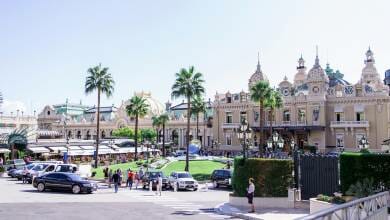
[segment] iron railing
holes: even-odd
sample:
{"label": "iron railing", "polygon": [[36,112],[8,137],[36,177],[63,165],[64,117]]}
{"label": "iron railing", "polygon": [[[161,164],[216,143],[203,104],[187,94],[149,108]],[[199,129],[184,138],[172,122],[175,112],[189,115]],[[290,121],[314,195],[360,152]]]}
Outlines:
{"label": "iron railing", "polygon": [[387,211],[388,207],[389,193],[390,192],[386,191],[367,197],[359,199],[346,203],[335,206],[325,210],[314,213],[310,215],[299,218],[296,220],[360,220],[388,220],[388,215]]}

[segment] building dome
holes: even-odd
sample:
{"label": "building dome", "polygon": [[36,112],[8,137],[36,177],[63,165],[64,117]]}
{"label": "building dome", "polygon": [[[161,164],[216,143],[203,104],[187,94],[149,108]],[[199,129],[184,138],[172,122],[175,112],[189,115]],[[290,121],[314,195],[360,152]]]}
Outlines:
{"label": "building dome", "polygon": [[315,60],[315,62],[313,66],[309,71],[307,77],[307,81],[312,82],[324,82],[328,83],[329,81],[329,79],[322,67],[321,67],[319,63],[318,53],[318,51]]}
{"label": "building dome", "polygon": [[254,85],[259,81],[268,81],[268,79],[265,74],[264,75],[261,69],[261,66],[259,60],[259,56],[258,58],[258,62],[256,70],[251,76],[249,80],[249,84],[248,82],[249,88],[250,88]]}
{"label": "building dome", "polygon": [[149,109],[148,114],[144,117],[147,118],[151,118],[151,117],[160,115],[164,113],[165,109],[164,105],[156,99],[155,99],[152,97],[150,92],[138,92],[140,93],[135,93],[136,96],[143,97],[146,101],[147,105],[148,103]]}

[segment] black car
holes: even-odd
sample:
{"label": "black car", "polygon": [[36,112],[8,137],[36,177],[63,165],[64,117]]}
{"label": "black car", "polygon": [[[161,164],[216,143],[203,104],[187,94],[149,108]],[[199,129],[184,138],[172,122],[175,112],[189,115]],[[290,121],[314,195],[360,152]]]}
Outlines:
{"label": "black car", "polygon": [[157,187],[157,181],[158,175],[161,175],[162,179],[162,189],[167,189],[168,187],[168,180],[163,173],[164,172],[158,171],[146,171],[142,179],[143,187],[144,189],[149,187],[150,182],[152,181],[152,189],[156,189]]}
{"label": "black car", "polygon": [[49,173],[39,177],[34,178],[33,185],[39,192],[43,192],[47,189],[57,190],[70,191],[75,194],[83,192],[90,193],[97,190],[97,184],[82,178],[76,174],[72,173],[52,172],[54,173]]}
{"label": "black car", "polygon": [[215,169],[211,175],[211,180],[212,182],[214,187],[217,188],[220,186],[224,186],[231,187],[232,170],[224,169],[217,169],[216,171]]}

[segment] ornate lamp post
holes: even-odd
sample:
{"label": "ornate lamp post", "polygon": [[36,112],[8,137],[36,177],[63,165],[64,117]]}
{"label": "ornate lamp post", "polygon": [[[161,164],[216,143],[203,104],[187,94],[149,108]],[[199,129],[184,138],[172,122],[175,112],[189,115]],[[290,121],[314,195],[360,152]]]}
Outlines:
{"label": "ornate lamp post", "polygon": [[364,135],[359,141],[359,149],[368,149],[369,147],[369,143],[366,137]]}
{"label": "ornate lamp post", "polygon": [[276,153],[274,152],[279,151],[283,148],[284,144],[284,141],[282,137],[276,132],[275,131],[269,139],[268,138],[267,145],[268,151],[271,153]]}
{"label": "ornate lamp post", "polygon": [[246,119],[243,119],[241,123],[239,128],[234,130],[239,140],[241,140],[243,151],[243,158],[246,159],[247,155],[247,146],[249,146],[249,139],[250,141],[252,131]]}

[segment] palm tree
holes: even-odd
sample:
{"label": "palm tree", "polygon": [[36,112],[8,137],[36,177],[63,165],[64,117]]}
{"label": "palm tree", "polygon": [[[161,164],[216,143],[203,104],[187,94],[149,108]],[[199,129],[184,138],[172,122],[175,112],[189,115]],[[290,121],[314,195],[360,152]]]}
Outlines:
{"label": "palm tree", "polygon": [[198,96],[197,96],[193,98],[192,103],[192,108],[191,111],[193,112],[191,113],[196,115],[196,136],[198,140],[199,138],[199,134],[198,136],[199,130],[199,115],[200,113],[204,113],[206,110],[206,106],[202,97]]}
{"label": "palm tree", "polygon": [[166,156],[165,145],[165,128],[166,124],[169,120],[169,116],[167,114],[163,114],[159,116],[159,120],[162,126],[163,132],[163,142],[162,147],[163,151],[162,152],[164,157]]}
{"label": "palm tree", "polygon": [[105,94],[107,98],[111,96],[113,96],[112,95],[114,91],[114,87],[115,83],[111,75],[108,71],[108,67],[101,67],[101,63],[99,65],[88,69],[87,71],[88,75],[86,78],[85,87],[85,94],[89,94],[97,90],[98,101],[97,106],[97,125],[96,146],[95,163],[95,167],[97,167],[98,161],[99,140],[100,132],[100,102],[101,94]]}
{"label": "palm tree", "polygon": [[281,96],[279,92],[273,89],[270,89],[269,97],[265,100],[264,107],[268,108],[269,112],[269,116],[270,128],[270,135],[272,135],[272,129],[273,131],[272,125],[276,109],[279,109],[283,107],[283,101]]}
{"label": "palm tree", "polygon": [[260,80],[262,81],[259,81],[254,85],[250,88],[250,92],[252,101],[260,103],[259,104],[259,108],[260,118],[259,122],[260,126],[259,141],[259,150],[262,151],[262,147],[264,146],[263,134],[264,120],[264,104],[265,100],[269,97],[270,91],[270,87],[268,81]]}
{"label": "palm tree", "polygon": [[152,119],[152,125],[156,130],[156,143],[160,142],[159,141],[159,131],[161,124],[161,122],[159,116],[153,116]]}
{"label": "palm tree", "polygon": [[175,74],[176,77],[175,82],[172,87],[172,91],[171,96],[174,98],[185,97],[187,100],[187,119],[186,142],[186,160],[185,171],[189,171],[189,157],[188,153],[190,140],[190,129],[191,107],[191,100],[193,97],[202,95],[205,91],[205,90],[202,84],[204,83],[202,73],[196,72],[192,65],[188,70],[184,68],[181,69],[180,72]]}
{"label": "palm tree", "polygon": [[126,108],[127,114],[131,117],[135,117],[135,161],[137,161],[138,157],[138,150],[137,152],[138,144],[138,122],[140,117],[144,117],[147,113],[149,109],[149,105],[146,103],[146,99],[142,97],[138,96],[133,96],[130,100],[130,104],[126,106]]}

